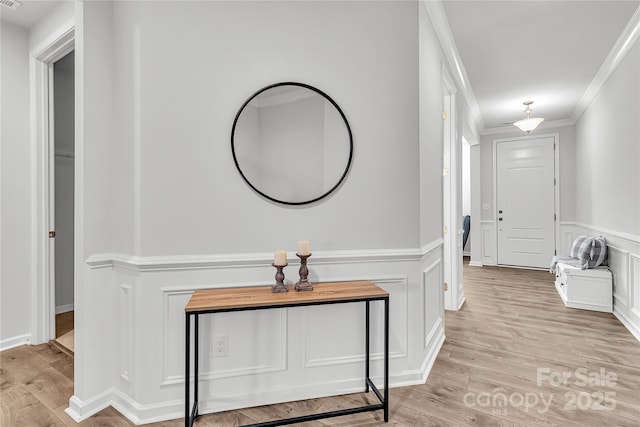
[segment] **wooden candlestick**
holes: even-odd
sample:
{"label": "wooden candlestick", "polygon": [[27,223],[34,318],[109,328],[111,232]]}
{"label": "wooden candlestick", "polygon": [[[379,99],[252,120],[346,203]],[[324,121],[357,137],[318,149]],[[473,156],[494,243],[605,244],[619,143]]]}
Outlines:
{"label": "wooden candlestick", "polygon": [[276,269],[277,271],[275,276],[276,284],[272,286],[272,293],[279,293],[288,292],[288,287],[284,284],[284,280],[285,276],[283,270],[288,264],[278,265],[272,264]]}
{"label": "wooden candlestick", "polygon": [[299,272],[300,280],[296,283],[295,287],[296,291],[313,291],[313,286],[309,283],[308,278],[308,274],[307,259],[311,256],[311,252],[310,254],[304,255],[296,254],[301,260]]}

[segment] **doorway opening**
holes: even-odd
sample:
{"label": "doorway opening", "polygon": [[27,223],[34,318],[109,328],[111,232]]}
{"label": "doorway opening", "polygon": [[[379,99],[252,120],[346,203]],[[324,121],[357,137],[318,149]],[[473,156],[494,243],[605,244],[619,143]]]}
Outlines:
{"label": "doorway opening", "polygon": [[462,242],[463,236],[461,206],[461,143],[458,137],[456,118],[456,89],[452,79],[443,66],[443,80],[442,84],[443,96],[443,230],[444,305],[446,310],[459,310],[464,303]]}
{"label": "doorway opening", "polygon": [[50,174],[51,184],[50,203],[54,204],[50,218],[50,230],[55,231],[54,246],[51,255],[54,272],[53,276],[54,314],[55,332],[53,336],[58,344],[73,354],[74,348],[74,206],[75,128],[74,111],[75,53],[72,51],[53,63],[53,89],[50,94],[53,98],[53,107],[50,113],[50,121],[53,125],[53,146],[51,164],[53,169]]}
{"label": "doorway opening", "polygon": [[[58,29],[30,52],[31,76],[32,169],[34,173],[32,183],[32,204],[35,214],[33,218],[34,277],[31,290],[32,299],[31,344],[42,344],[56,339],[56,313],[63,313],[75,313],[74,289],[75,265],[73,252],[77,238],[73,235],[75,227],[74,188],[75,174],[75,114],[74,97],[75,75],[70,75],[75,69],[75,58],[73,53],[75,44],[75,34],[73,23],[69,22]],[[63,223],[61,231],[56,231],[56,217]],[[67,73],[65,77],[56,76],[56,68]],[[64,191],[56,191],[56,181],[60,181],[57,186],[65,186]],[[57,281],[66,284],[58,290]],[[63,119],[59,125],[56,119]],[[61,276],[56,280],[56,273]],[[73,318],[73,314],[67,316]]]}

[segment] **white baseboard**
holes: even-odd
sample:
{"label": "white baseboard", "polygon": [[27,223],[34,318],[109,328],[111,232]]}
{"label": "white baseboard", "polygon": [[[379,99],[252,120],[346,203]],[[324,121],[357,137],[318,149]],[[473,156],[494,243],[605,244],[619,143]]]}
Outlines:
{"label": "white baseboard", "polygon": [[483,263],[478,261],[470,261],[468,265],[474,267],[483,267]]}
{"label": "white baseboard", "polygon": [[464,303],[466,300],[465,296],[463,292],[461,292],[461,293],[458,300],[458,306],[456,310],[460,310],[464,304]]}
{"label": "white baseboard", "polygon": [[[140,425],[180,418],[184,417],[184,400],[176,400],[157,403],[150,405],[142,405],[137,402],[117,388],[114,387],[84,402],[75,396],[70,399],[69,406],[65,411],[73,420],[79,423],[107,407],[112,406],[123,415],[136,425]],[[250,397],[245,394],[234,396],[226,396],[224,407],[219,403],[212,402],[210,397],[203,396],[199,410],[200,414],[204,414],[268,404],[274,404],[288,401],[310,399],[344,394],[361,392],[363,388],[363,378],[353,378],[349,379],[301,386],[296,385],[266,392],[259,392]],[[424,361],[420,369],[408,372],[404,372],[389,376],[390,388],[405,386],[424,384],[436,360],[440,350],[445,340],[443,323],[439,318],[427,337],[427,353]],[[372,376],[372,380],[382,388],[383,376]],[[238,403],[229,405],[230,400]]]}
{"label": "white baseboard", "polygon": [[57,315],[63,313],[74,311],[74,303],[69,303],[71,304],[60,305],[62,306],[56,306],[55,310],[55,314]]}
{"label": "white baseboard", "polygon": [[25,334],[5,339],[0,342],[0,351],[3,351],[23,345],[30,344],[31,334]]}
{"label": "white baseboard", "polygon": [[420,369],[422,376],[422,385],[426,382],[429,375],[445,340],[445,332],[444,325],[441,318],[439,318],[429,335],[426,341],[428,350],[427,356],[424,361]]}
{"label": "white baseboard", "polygon": [[74,395],[69,399],[69,407],[65,411],[77,424],[106,408],[111,405],[112,401],[113,387],[85,401],[83,401]]}
{"label": "white baseboard", "polygon": [[640,328],[632,321],[628,317],[622,310],[617,310],[615,302],[614,303],[614,309],[613,313],[616,317],[630,332],[640,343]]}

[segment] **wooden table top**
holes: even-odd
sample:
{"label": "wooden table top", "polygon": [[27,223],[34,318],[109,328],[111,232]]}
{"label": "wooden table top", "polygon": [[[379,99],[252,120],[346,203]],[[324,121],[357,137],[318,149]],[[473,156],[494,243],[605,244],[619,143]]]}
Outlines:
{"label": "wooden table top", "polygon": [[288,306],[355,300],[379,298],[385,298],[389,296],[388,292],[380,288],[371,281],[352,281],[348,282],[337,282],[313,284],[314,289],[310,291],[295,291],[294,285],[288,285],[289,292],[283,293],[272,293],[270,286],[223,288],[216,289],[196,290],[186,306],[184,311],[189,312],[255,308],[253,307]]}

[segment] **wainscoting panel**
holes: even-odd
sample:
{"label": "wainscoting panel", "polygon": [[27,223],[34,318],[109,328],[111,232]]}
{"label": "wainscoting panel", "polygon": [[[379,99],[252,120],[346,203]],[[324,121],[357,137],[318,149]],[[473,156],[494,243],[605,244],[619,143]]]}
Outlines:
{"label": "wainscoting panel", "polygon": [[629,253],[613,246],[608,245],[608,264],[613,274],[613,294],[616,301],[626,306],[629,306],[629,297],[630,293],[629,284]]}
{"label": "wainscoting panel", "polygon": [[631,284],[630,289],[630,298],[631,304],[630,308],[633,313],[640,318],[640,255],[632,254],[630,256],[630,279],[629,283]]}
{"label": "wainscoting panel", "polygon": [[[562,242],[559,249],[558,250],[558,255],[566,255],[570,254],[570,253],[574,238],[572,230],[563,230],[562,233],[563,239],[562,237]],[[562,223],[561,226],[562,228]]]}
{"label": "wainscoting panel", "polygon": [[424,347],[428,349],[432,342],[433,336],[437,329],[436,327],[442,322],[437,321],[434,325],[433,319],[433,313],[430,312],[432,305],[432,291],[429,289],[443,283],[442,260],[438,259],[423,271],[423,319],[424,343]]}
{"label": "wainscoting panel", "polygon": [[[219,313],[200,316],[200,380],[206,380],[286,370],[287,316],[287,308],[278,310],[262,310],[246,312]],[[165,308],[164,315],[165,324],[164,333],[163,368],[162,386],[184,383],[184,346],[179,344],[184,342],[185,320],[184,308],[192,294],[192,290],[184,291],[164,291]],[[228,356],[216,358],[212,348],[213,338],[217,336],[226,336],[228,340]],[[260,348],[259,352],[254,350]]]}
{"label": "wainscoting panel", "polygon": [[132,321],[133,311],[132,292],[131,285],[127,284],[120,284],[120,306],[121,314],[120,344],[121,348],[120,355],[120,377],[126,382],[131,383],[132,377],[133,337],[133,325]]}
{"label": "wainscoting panel", "polygon": [[[91,272],[115,273],[113,292],[115,308],[119,305],[118,352],[114,354],[118,377],[113,378],[111,390],[98,390],[82,399],[72,398],[68,413],[78,422],[109,404],[122,410],[128,418],[138,425],[182,416],[185,376],[184,369],[185,307],[194,290],[221,287],[267,285],[273,278],[270,254],[237,254],[202,256],[190,255],[158,257],[138,257],[126,254],[97,254],[86,261]],[[364,370],[364,302],[332,305],[209,314],[200,316],[200,413],[362,391]],[[390,386],[424,383],[444,340],[442,272],[442,238],[418,248],[360,251],[340,251],[320,253],[310,267],[310,277],[317,281],[372,280],[390,293]],[[383,302],[371,302],[372,380],[378,383],[382,380],[383,322]],[[211,345],[219,335],[227,339],[227,356],[216,357]],[[289,281],[298,267],[293,263],[289,267]]]}
{"label": "wainscoting panel", "polygon": [[[351,303],[299,308],[295,310],[304,310],[305,325],[305,368],[364,362],[365,358],[363,332],[365,328],[365,303]],[[386,279],[370,278],[377,285],[390,293],[390,358],[407,357],[408,339],[408,277]],[[384,306],[382,302],[370,302],[371,360],[383,358]],[[327,342],[341,343],[340,345],[326,346]]]}
{"label": "wainscoting panel", "polygon": [[640,236],[635,236],[624,233],[608,230],[585,224],[564,222],[560,225],[560,232],[566,247],[560,255],[568,255],[571,243],[579,235],[595,236],[602,235],[607,239],[608,249],[608,264],[613,276],[614,314],[640,342]]}
{"label": "wainscoting panel", "polygon": [[497,249],[495,245],[495,238],[496,234],[495,229],[495,224],[493,220],[481,220],[482,252],[482,261],[483,265],[497,265]]}

